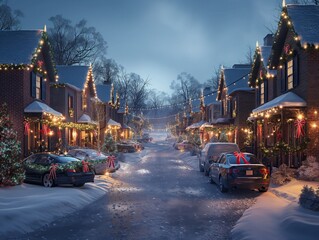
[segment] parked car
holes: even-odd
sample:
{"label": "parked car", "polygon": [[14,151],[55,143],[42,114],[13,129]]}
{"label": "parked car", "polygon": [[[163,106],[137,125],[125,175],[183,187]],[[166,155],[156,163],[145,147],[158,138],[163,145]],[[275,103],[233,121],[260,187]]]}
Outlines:
{"label": "parked car", "polygon": [[137,138],[137,140],[138,142],[143,143],[151,142],[153,139],[154,138],[150,137],[149,133],[145,133],[141,136],[143,137]]}
{"label": "parked car", "polygon": [[68,155],[69,155],[81,160],[86,160],[92,163],[93,163],[94,170],[95,174],[103,175],[107,172],[114,172],[120,168],[120,164],[116,159],[114,162],[114,168],[109,164],[108,160],[108,156],[94,149],[79,148],[75,149],[69,150]]}
{"label": "parked car", "polygon": [[179,142],[174,144],[174,148],[178,150],[192,150],[194,147],[194,145],[190,142],[186,140],[181,141],[183,142]]}
{"label": "parked car", "polygon": [[39,183],[46,187],[52,187],[56,185],[65,184],[71,184],[77,187],[83,186],[86,182],[94,182],[94,173],[89,167],[87,172],[83,172],[83,165],[81,161],[76,158],[69,156],[62,156],[49,153],[37,153],[28,157],[23,160],[23,164],[25,171],[25,181],[30,182]]}
{"label": "parked car", "polygon": [[223,153],[217,161],[217,162],[211,164],[209,174],[210,179],[211,183],[217,183],[221,192],[226,192],[232,188],[238,188],[257,189],[261,192],[265,192],[268,190],[270,182],[270,176],[268,168],[262,164],[260,160],[256,158],[254,154],[248,153],[240,153],[237,152],[233,153]]}
{"label": "parked car", "polygon": [[217,160],[222,153],[227,152],[239,152],[240,150],[237,144],[233,143],[225,142],[214,142],[212,143],[207,143],[203,149],[199,152],[199,157],[198,155],[199,161],[199,170],[205,174],[207,177],[209,174],[209,169],[211,164]]}
{"label": "parked car", "polygon": [[134,146],[136,151],[140,151],[144,149],[144,148],[143,144],[137,141],[131,140],[125,140],[120,142],[124,144],[129,144]]}
{"label": "parked car", "polygon": [[119,142],[121,143],[117,143],[117,149],[119,152],[128,153],[136,152],[136,148],[135,148],[134,144],[123,142]]}

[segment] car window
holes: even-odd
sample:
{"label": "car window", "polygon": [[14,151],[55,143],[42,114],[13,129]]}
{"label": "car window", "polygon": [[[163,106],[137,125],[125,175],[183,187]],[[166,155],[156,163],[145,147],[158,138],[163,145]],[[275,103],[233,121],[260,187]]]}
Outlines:
{"label": "car window", "polygon": [[59,163],[68,163],[77,161],[81,161],[73,157],[65,156],[59,156],[56,158],[56,162]]}
{"label": "car window", "polygon": [[218,163],[223,164],[227,163],[226,162],[226,156],[224,155],[221,157],[220,158],[218,161]]}
{"label": "car window", "polygon": [[48,155],[39,155],[37,159],[36,157],[35,163],[37,164],[46,165],[50,164],[50,160],[48,159]]}
{"label": "car window", "polygon": [[229,152],[233,152],[238,151],[239,153],[239,149],[237,145],[235,144],[211,144],[208,151],[208,155],[213,156],[218,156],[222,153]]}
{"label": "car window", "polygon": [[256,158],[253,154],[244,154],[245,159],[241,158],[240,157],[240,161],[238,160],[237,160],[236,156],[232,154],[228,154],[227,157],[227,161],[228,159],[229,164],[244,164],[248,162],[248,163],[253,164],[259,164],[261,163],[260,160]]}

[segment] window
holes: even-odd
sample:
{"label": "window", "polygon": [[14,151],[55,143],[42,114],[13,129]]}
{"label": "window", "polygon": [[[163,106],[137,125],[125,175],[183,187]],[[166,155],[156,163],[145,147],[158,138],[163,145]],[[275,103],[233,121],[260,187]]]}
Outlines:
{"label": "window", "polygon": [[87,106],[86,101],[86,96],[85,92],[83,92],[82,97],[82,110],[86,110]]}
{"label": "window", "polygon": [[39,99],[40,99],[41,95],[41,77],[37,75],[36,76],[36,98]]}
{"label": "window", "polygon": [[73,96],[69,95],[68,96],[68,106],[69,116],[72,117],[74,116],[74,111],[73,100]]}
{"label": "window", "polygon": [[263,81],[260,85],[260,104],[264,104],[265,102],[265,85]]}
{"label": "window", "polygon": [[294,69],[293,65],[293,61],[292,59],[288,61],[287,64],[287,89],[289,90],[293,88],[294,86],[293,67]]}

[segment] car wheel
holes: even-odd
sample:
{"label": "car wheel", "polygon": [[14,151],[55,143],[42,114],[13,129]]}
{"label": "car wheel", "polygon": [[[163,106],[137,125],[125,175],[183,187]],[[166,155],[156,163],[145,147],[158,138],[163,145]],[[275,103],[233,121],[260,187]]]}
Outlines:
{"label": "car wheel", "polygon": [[204,166],[204,174],[205,176],[209,176],[209,169],[207,172],[206,167],[206,163]]}
{"label": "car wheel", "polygon": [[228,191],[228,190],[224,185],[222,178],[223,177],[219,177],[219,188],[222,193],[224,193]]}
{"label": "car wheel", "polygon": [[80,183],[82,184],[74,184],[74,187],[80,187],[84,186],[85,183]]}
{"label": "car wheel", "polygon": [[201,164],[201,161],[199,159],[199,170],[200,172],[204,172],[204,169]]}
{"label": "car wheel", "polygon": [[266,187],[262,187],[257,190],[260,192],[267,192],[268,190],[268,188]]}
{"label": "car wheel", "polygon": [[211,175],[209,175],[209,181],[211,184],[215,184],[214,183],[213,179]]}
{"label": "car wheel", "polygon": [[47,173],[43,176],[42,181],[42,183],[44,187],[53,187],[55,184],[53,179],[51,178],[50,177],[49,173]]}

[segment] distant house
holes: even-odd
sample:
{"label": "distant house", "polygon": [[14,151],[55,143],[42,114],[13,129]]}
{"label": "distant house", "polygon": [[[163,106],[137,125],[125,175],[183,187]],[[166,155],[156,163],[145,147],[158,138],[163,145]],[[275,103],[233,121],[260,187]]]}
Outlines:
{"label": "distant house", "polygon": [[97,110],[95,107],[94,102],[98,101],[92,70],[92,66],[68,66],[58,65],[57,68],[59,79],[58,83],[51,84],[51,105],[65,116],[65,123],[61,124],[61,128],[62,134],[59,134],[63,144],[68,146],[95,147],[97,143],[97,123],[94,118],[94,115]]}
{"label": "distant house", "polygon": [[231,68],[222,68],[218,88],[217,98],[221,103],[221,117],[212,123],[218,127],[218,140],[223,141],[228,141],[237,143],[241,148],[244,147],[245,136],[240,132],[247,127],[247,119],[255,105],[254,102],[255,98],[253,89],[248,86],[248,78],[251,67],[250,65],[242,64],[236,64]]}
{"label": "distant house", "polygon": [[277,31],[274,37],[274,41],[268,63],[268,69],[262,74],[255,74],[252,78],[251,84],[255,87],[257,92],[261,92],[260,87],[264,85],[264,93],[259,95],[257,107],[252,112],[251,117],[255,119],[256,127],[255,135],[257,147],[256,149],[258,154],[270,157],[276,166],[284,163],[291,167],[298,167],[305,158],[305,153],[314,156],[319,156],[318,140],[319,142],[319,118],[318,114],[319,110],[319,101],[318,88],[319,70],[318,66],[319,60],[319,6],[313,5],[298,5],[292,4],[283,7]]}
{"label": "distant house", "polygon": [[54,121],[60,121],[64,118],[61,113],[50,107],[50,89],[49,84],[57,82],[56,71],[50,46],[45,30],[20,30],[18,31],[0,31],[0,83],[1,87],[0,96],[0,103],[7,103],[8,105],[10,119],[12,120],[14,129],[18,132],[18,138],[22,144],[22,152],[25,157],[32,152],[43,151],[50,148],[50,137],[51,133],[50,126]]}

